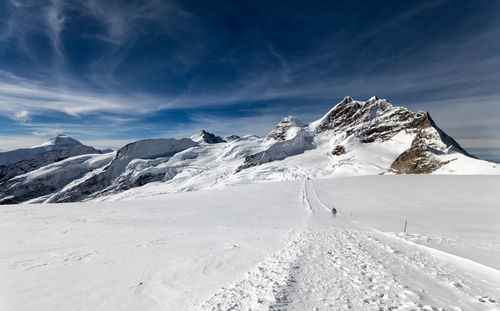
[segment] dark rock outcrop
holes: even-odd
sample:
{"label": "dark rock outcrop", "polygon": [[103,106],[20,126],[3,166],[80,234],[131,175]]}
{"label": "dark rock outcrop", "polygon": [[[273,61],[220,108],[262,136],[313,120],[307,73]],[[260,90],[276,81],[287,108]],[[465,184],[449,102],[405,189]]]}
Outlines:
{"label": "dark rock outcrop", "polygon": [[341,155],[346,154],[346,151],[344,146],[340,145],[336,145],[332,151],[332,155],[336,156],[340,156]]}
{"label": "dark rock outcrop", "polygon": [[428,114],[422,111],[412,112],[403,107],[396,107],[392,105],[384,99],[381,100],[376,97],[373,97],[365,103],[361,102],[355,101],[350,97],[346,97],[323,117],[318,124],[316,130],[319,133],[331,130],[338,132],[345,132],[347,136],[353,135],[359,138],[362,143],[370,143],[377,140],[382,141],[388,140],[404,129],[408,132],[417,133],[424,126],[430,125],[427,119]]}
{"label": "dark rock outcrop", "polygon": [[417,135],[412,142],[411,147],[398,156],[394,162],[393,162],[387,172],[398,174],[427,174],[431,173],[452,161],[453,160],[445,161],[441,161],[437,159],[427,146],[425,141],[421,134],[417,134]]}

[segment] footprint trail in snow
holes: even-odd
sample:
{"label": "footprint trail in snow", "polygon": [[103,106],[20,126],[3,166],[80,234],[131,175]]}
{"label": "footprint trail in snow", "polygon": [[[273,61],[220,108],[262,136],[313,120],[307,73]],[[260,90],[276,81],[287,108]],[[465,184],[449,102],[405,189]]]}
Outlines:
{"label": "footprint trail in snow", "polygon": [[329,211],[330,207],[322,202],[315,191],[312,181],[305,180],[301,202],[312,211],[311,220],[306,228],[291,233],[289,240],[283,248],[278,250],[250,271],[241,279],[225,288],[221,289],[196,308],[196,310],[500,310],[500,291],[498,286],[447,263],[426,248],[385,233],[357,227],[339,217],[333,217]]}

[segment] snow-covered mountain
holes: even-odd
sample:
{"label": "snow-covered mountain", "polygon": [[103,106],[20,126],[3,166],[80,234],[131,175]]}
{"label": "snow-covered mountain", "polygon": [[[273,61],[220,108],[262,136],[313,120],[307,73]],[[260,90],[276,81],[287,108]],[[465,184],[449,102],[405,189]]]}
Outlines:
{"label": "snow-covered mountain", "polygon": [[[346,97],[317,121],[306,123],[292,116],[286,117],[263,139],[255,136],[240,137],[233,135],[222,138],[203,130],[186,139],[153,139],[141,140],[127,145],[116,152],[103,155],[96,149],[86,146],[66,136],[59,136],[41,146],[0,154],[1,163],[9,164],[0,168],[0,203],[29,202],[67,202],[87,200],[111,200],[173,192],[218,188],[257,181],[271,181],[353,175],[398,174],[500,174],[500,169],[497,164],[476,159],[464,150],[457,142],[438,127],[427,112],[412,112],[405,108],[391,105],[387,100],[374,97],[365,102]],[[26,159],[16,163],[11,162],[13,158]]]}
{"label": "snow-covered mountain", "polygon": [[61,134],[40,145],[29,148],[18,149],[6,152],[0,153],[0,165],[5,166],[26,160],[30,160],[44,155],[54,151],[65,151],[74,150],[82,147],[86,147],[91,148],[68,136]]}
{"label": "snow-covered mountain", "polygon": [[[227,141],[220,137],[208,132],[204,130],[201,130],[190,137],[191,140],[198,143],[206,143],[210,144],[227,142]],[[235,138],[231,136],[230,136],[230,138]]]}
{"label": "snow-covered mountain", "polygon": [[155,160],[161,162],[187,149],[198,145],[190,139],[175,139],[151,139],[141,140],[127,145],[116,152],[116,155],[112,161],[96,173],[91,175],[87,178],[73,184],[52,196],[46,201],[51,202],[65,202],[78,201],[83,199],[121,191],[131,188],[141,186],[147,183],[161,180],[167,173],[167,171],[158,171],[154,169],[144,170],[141,164],[150,160]]}
{"label": "snow-covered mountain", "polygon": [[87,154],[102,154],[103,151],[87,146],[72,138],[64,135],[58,135],[41,145],[29,148],[26,148],[0,153],[0,184],[12,178],[37,169],[42,167],[71,157]]}

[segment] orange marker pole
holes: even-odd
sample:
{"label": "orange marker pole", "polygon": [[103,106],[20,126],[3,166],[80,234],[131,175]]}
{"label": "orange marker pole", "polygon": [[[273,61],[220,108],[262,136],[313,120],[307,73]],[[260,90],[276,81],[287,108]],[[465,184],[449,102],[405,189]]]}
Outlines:
{"label": "orange marker pole", "polygon": [[406,232],[407,226],[407,222],[409,221],[405,220],[404,231],[405,234]]}

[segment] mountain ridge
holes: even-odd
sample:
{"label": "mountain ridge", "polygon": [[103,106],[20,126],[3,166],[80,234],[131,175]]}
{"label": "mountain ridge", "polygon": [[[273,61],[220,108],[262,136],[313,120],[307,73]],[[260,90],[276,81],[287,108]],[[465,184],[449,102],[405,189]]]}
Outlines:
{"label": "mountain ridge", "polygon": [[[96,153],[91,156],[81,158],[68,156],[57,161],[51,158],[48,165],[35,165],[33,170],[19,174],[13,168],[0,183],[0,203],[37,202],[70,202],[86,200],[112,200],[160,193],[211,189],[252,182],[302,179],[308,177],[318,178],[332,176],[385,174],[500,174],[496,164],[476,159],[458,144],[455,140],[440,129],[428,113],[422,111],[412,112],[404,107],[394,106],[385,99],[373,97],[366,101],[358,101],[347,96],[318,120],[308,123],[292,116],[282,119],[264,139],[251,135],[242,137],[231,135],[223,138],[202,130],[185,139],[149,139],[133,142],[106,156]],[[51,142],[65,151],[81,148],[71,137],[60,135]]]}

